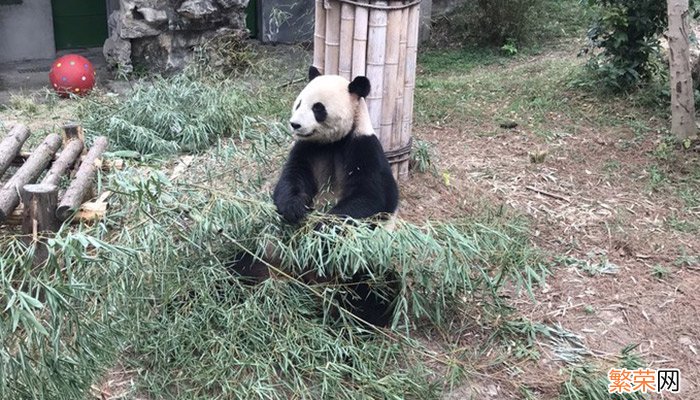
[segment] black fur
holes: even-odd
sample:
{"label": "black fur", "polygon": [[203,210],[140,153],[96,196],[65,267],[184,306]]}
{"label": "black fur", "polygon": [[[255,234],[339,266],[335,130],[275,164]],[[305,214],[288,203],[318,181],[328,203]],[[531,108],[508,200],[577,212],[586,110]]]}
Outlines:
{"label": "black fur", "polygon": [[316,67],[312,66],[309,69],[308,73],[308,77],[309,81],[310,81],[319,76],[322,75],[318,69]]}
{"label": "black fur", "polygon": [[325,105],[319,102],[318,102],[314,104],[313,103],[312,109],[316,121],[320,123],[324,122],[327,118],[328,113],[327,112]]}
{"label": "black fur", "polygon": [[[322,144],[304,141],[299,141],[293,146],[273,195],[273,199],[278,211],[288,223],[297,224],[311,211],[312,202],[318,191],[313,166],[318,162],[332,169],[336,162],[341,162],[343,175],[342,179],[343,185],[342,196],[328,213],[358,219],[366,218],[382,213],[394,213],[398,203],[398,189],[382,147],[376,136],[357,136],[350,134],[340,141],[328,144]],[[340,178],[331,176],[331,180]]]}
{"label": "black fur", "polygon": [[355,94],[360,97],[364,98],[364,97],[368,96],[371,90],[371,87],[369,79],[363,76],[357,76],[349,85],[349,92]]}

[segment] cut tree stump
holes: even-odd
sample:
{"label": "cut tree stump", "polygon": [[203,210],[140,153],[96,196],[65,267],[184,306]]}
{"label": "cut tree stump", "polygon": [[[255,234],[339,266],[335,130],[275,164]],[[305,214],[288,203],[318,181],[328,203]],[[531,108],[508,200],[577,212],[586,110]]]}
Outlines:
{"label": "cut tree stump", "polygon": [[20,191],[26,184],[33,183],[41,174],[49,163],[53,156],[60,147],[61,143],[61,137],[55,134],[51,134],[43,141],[27,160],[5,184],[0,190],[0,223],[4,222],[7,218],[20,202]]}
{"label": "cut tree stump", "polygon": [[25,236],[25,240],[27,244],[36,246],[34,253],[34,265],[38,265],[44,262],[48,257],[48,250],[44,239],[58,230],[59,224],[56,218],[55,213],[57,202],[58,189],[56,185],[50,184],[28,184],[23,187],[21,192],[22,202],[24,206],[24,213],[22,221],[22,232]]}
{"label": "cut tree stump", "polygon": [[30,132],[26,126],[22,125],[17,125],[12,129],[4,140],[0,144],[0,179],[19,153],[22,146],[29,136]]}
{"label": "cut tree stump", "polygon": [[101,156],[108,146],[108,139],[103,136],[96,139],[80,166],[73,180],[65,192],[57,209],[56,214],[61,221],[66,220],[77,211],[90,190],[94,176],[98,168],[101,168]]}

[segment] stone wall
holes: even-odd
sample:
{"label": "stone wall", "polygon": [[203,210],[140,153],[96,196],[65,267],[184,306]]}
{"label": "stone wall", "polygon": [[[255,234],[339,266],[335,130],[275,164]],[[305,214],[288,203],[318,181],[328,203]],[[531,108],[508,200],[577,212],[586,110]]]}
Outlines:
{"label": "stone wall", "polygon": [[249,0],[119,0],[119,9],[109,16],[110,37],[105,42],[103,51],[108,64],[130,73],[134,64],[143,65],[149,69],[166,72],[180,70],[190,61],[196,48],[216,36],[229,33],[238,33],[245,30],[245,8]]}

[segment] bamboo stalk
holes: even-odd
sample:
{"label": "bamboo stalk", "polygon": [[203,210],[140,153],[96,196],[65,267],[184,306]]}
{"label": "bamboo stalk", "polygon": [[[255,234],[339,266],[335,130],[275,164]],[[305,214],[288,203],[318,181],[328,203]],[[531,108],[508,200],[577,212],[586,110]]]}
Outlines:
{"label": "bamboo stalk", "polygon": [[19,193],[22,187],[27,184],[32,183],[39,177],[46,167],[54,154],[59,148],[61,144],[61,137],[55,134],[51,134],[38,146],[27,160],[4,185],[0,190],[0,223],[4,222],[5,220],[17,206],[20,202]]}
{"label": "bamboo stalk", "polygon": [[[367,102],[373,127],[376,132],[381,132],[382,97],[384,90],[384,74],[385,52],[387,32],[388,15],[386,10],[376,9],[370,9],[369,14],[367,55],[366,70],[367,76],[372,86],[372,90],[367,98]],[[387,5],[387,1],[381,0],[373,4],[378,5]]]}
{"label": "bamboo stalk", "polygon": [[[409,143],[411,136],[413,112],[413,106],[415,82],[418,37],[420,10],[420,4],[409,8],[407,44],[406,63],[404,91],[403,122],[401,128],[401,145],[403,146]],[[399,167],[399,178],[402,180],[407,178],[408,174],[408,162],[404,162]]]}
{"label": "bamboo stalk", "polygon": [[401,10],[393,10],[388,12],[386,40],[386,51],[385,58],[382,100],[382,108],[380,138],[382,145],[385,150],[393,150],[392,143],[392,138],[393,124],[396,107],[396,91],[398,84],[396,79],[398,74],[400,36],[401,30],[402,14]]}
{"label": "bamboo stalk", "polygon": [[326,46],[325,49],[324,72],[326,74],[338,74],[340,47],[340,30],[341,8],[340,2],[336,0],[327,0],[328,8],[326,11],[325,42]]}
{"label": "bamboo stalk", "polygon": [[16,156],[20,151],[22,146],[29,136],[31,131],[24,125],[16,125],[8,134],[4,140],[0,144],[0,178],[12,163]]}
{"label": "bamboo stalk", "polygon": [[[359,76],[364,76],[366,73],[367,47],[369,12],[368,8],[360,6],[355,6],[355,21],[353,37],[352,58],[352,78]],[[371,84],[375,84],[372,81]]]}
{"label": "bamboo stalk", "polygon": [[65,220],[78,210],[90,188],[96,171],[99,167],[99,159],[107,147],[109,140],[105,137],[100,137],[95,140],[76,174],[75,178],[67,189],[56,211],[57,215],[60,220]]}
{"label": "bamboo stalk", "polygon": [[342,3],[341,8],[340,36],[339,57],[339,75],[349,80],[352,80],[353,48],[354,22],[355,14],[352,4]]}
{"label": "bamboo stalk", "polygon": [[[400,148],[402,141],[401,135],[404,110],[404,88],[406,68],[408,33],[409,27],[408,22],[410,10],[404,9],[400,11],[402,15],[401,24],[401,30],[399,38],[399,55],[398,72],[396,78],[397,85],[396,90],[396,103],[393,122],[391,145],[392,149]],[[391,167],[395,177],[399,179],[399,162]]]}
{"label": "bamboo stalk", "polygon": [[316,0],[315,11],[314,45],[313,65],[322,73],[324,72],[325,58],[325,40],[326,18],[326,12],[324,6],[324,0]]}

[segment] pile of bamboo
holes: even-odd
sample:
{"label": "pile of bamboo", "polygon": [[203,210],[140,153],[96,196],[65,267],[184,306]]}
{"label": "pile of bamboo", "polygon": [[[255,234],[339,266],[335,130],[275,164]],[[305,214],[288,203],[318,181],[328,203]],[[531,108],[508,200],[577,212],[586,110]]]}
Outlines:
{"label": "pile of bamboo", "polygon": [[[64,135],[51,134],[46,137],[41,144],[30,153],[21,153],[21,148],[30,135],[29,129],[23,125],[16,125],[0,143],[0,178],[4,175],[10,166],[19,167],[0,188],[0,224],[13,225],[22,225],[24,233],[35,235],[39,232],[51,232],[56,230],[60,223],[75,215],[75,220],[95,219],[103,215],[107,207],[95,206],[89,202],[83,202],[92,195],[93,182],[97,169],[110,167],[102,164],[101,157],[108,145],[107,137],[99,137],[93,143],[89,151],[85,149],[82,132],[78,125],[68,125],[64,127]],[[64,175],[70,175],[72,180],[58,202],[58,185]],[[43,173],[43,178],[37,182]]]}
{"label": "pile of bamboo", "polygon": [[420,0],[316,0],[315,15],[314,56],[313,64],[324,74],[338,74],[350,80],[357,76],[367,76],[373,88],[367,99],[372,124],[392,165],[394,176],[398,179],[405,179],[408,174],[408,164],[410,155],[419,19]]}

